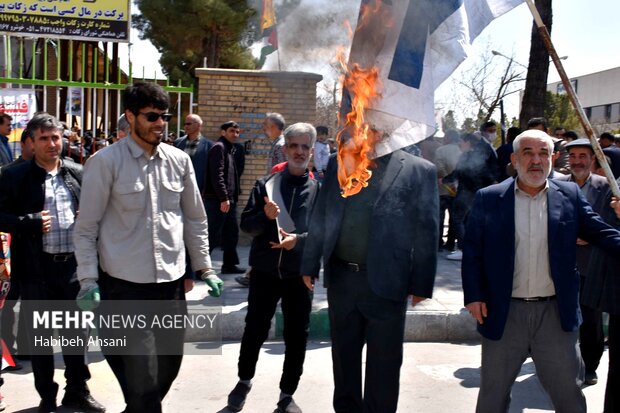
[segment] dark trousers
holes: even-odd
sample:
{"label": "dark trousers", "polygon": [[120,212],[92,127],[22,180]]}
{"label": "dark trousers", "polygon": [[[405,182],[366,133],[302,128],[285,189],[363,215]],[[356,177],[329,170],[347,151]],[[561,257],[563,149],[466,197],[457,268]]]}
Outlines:
{"label": "dark trousers", "polygon": [[211,253],[217,247],[221,247],[223,251],[223,267],[230,267],[239,264],[239,260],[237,252],[237,246],[239,238],[239,228],[237,220],[237,207],[236,203],[231,203],[229,211],[226,213],[221,212],[220,207],[220,201],[216,199],[205,199],[205,206],[208,220],[209,234],[209,249]]}
{"label": "dark trousers", "polygon": [[[604,336],[602,316],[602,312],[582,304],[581,309],[583,321],[579,329],[579,341],[580,349],[587,373],[594,373],[598,367],[604,351]],[[585,277],[581,277],[581,288],[583,292]]]}
{"label": "dark trousers", "polygon": [[604,409],[604,413],[616,413],[620,411],[620,397],[617,395],[620,388],[620,314],[609,314],[609,332],[608,336],[609,350],[609,365],[605,396]]}
{"label": "dark trousers", "polygon": [[[75,276],[76,264],[75,257],[65,262],[54,262],[49,254],[42,253],[41,268],[45,269],[46,274],[33,274],[27,279],[22,278],[20,287],[22,298],[22,317],[26,317],[26,320],[32,320],[32,312],[43,308],[42,300],[63,300],[63,309],[70,311],[78,311],[75,299],[80,288]],[[31,361],[36,389],[42,399],[48,401],[55,401],[58,390],[58,384],[54,382],[54,364],[53,347],[34,346],[36,336],[51,337],[54,330],[38,327],[35,331],[31,323],[27,321],[26,326],[27,338],[30,348]],[[86,344],[84,348],[76,349],[61,348],[65,365],[65,376],[68,390],[75,391],[82,391],[87,389],[86,381],[92,377],[85,362]],[[85,345],[88,341],[86,331],[80,330],[61,330],[58,334],[68,337],[79,335],[83,338]]]}
{"label": "dark trousers", "polygon": [[456,244],[456,231],[454,219],[453,215],[453,211],[454,197],[449,195],[441,195],[440,198],[440,218],[439,222],[440,226],[440,235],[439,242],[441,247],[443,244],[443,240],[444,228],[445,214],[447,210],[449,214],[449,220],[447,236],[446,247],[450,249],[454,248]]}
{"label": "dark trousers", "polygon": [[[129,330],[128,341],[133,343],[132,354],[104,354],[122,389],[127,404],[126,413],[157,413],[162,412],[161,402],[165,397],[178,373],[182,360],[184,335],[160,329],[153,329],[149,322],[144,329],[136,328]],[[183,287],[183,278],[170,282],[141,284],[129,282],[112,277],[105,273],[100,273],[99,282],[102,300],[122,300],[126,301],[147,300],[171,301],[171,306],[166,309],[173,314],[186,314],[186,305]],[[100,335],[105,337],[111,332],[101,329]],[[178,350],[174,355],[170,353],[170,348]],[[160,354],[162,346],[166,348],[165,354]],[[134,347],[139,342],[139,348]]]}
{"label": "dark trousers", "polygon": [[[333,265],[328,292],[329,314],[332,344],[333,371],[335,386],[333,401],[334,410],[338,413],[362,412],[367,413],[385,413],[396,412],[399,393],[399,378],[403,355],[403,341],[407,301],[392,301],[378,296],[371,291],[368,281],[368,275],[365,271],[351,272]],[[367,347],[364,395],[362,399],[362,350],[365,343]]]}
{"label": "dark trousers", "polygon": [[466,190],[462,190],[457,192],[453,205],[453,214],[456,239],[460,248],[462,248],[465,231],[465,227],[468,216],[476,194]]}
{"label": "dark trousers", "polygon": [[285,346],[285,354],[280,386],[282,392],[292,395],[296,390],[303,371],[312,299],[312,293],[306,287],[301,277],[297,277],[281,279],[277,274],[273,273],[260,272],[253,269],[251,274],[248,298],[248,308],[245,321],[246,325],[242,339],[238,367],[238,375],[241,380],[248,380],[253,379],[260,349],[267,337],[276,308],[277,304],[280,299],[284,323],[283,335]]}

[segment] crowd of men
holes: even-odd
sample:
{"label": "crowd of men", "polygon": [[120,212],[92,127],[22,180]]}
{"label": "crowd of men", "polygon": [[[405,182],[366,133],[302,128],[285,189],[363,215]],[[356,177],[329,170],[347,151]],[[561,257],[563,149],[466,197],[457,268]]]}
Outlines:
{"label": "crowd of men", "polygon": [[[328,297],[334,380],[333,408],[337,412],[396,412],[407,307],[431,297],[439,251],[448,250],[447,259],[461,260],[465,306],[476,321],[482,338],[481,383],[476,412],[508,411],[511,387],[526,357],[532,356],[541,382],[558,412],[586,412],[582,385],[595,385],[604,343],[602,312],[609,313],[609,370],[605,400],[605,413],[620,411],[614,390],[619,387],[620,276],[620,203],[613,198],[590,141],[558,126],[551,132],[544,118],[533,118],[524,130],[508,128],[506,144],[494,148],[499,133],[494,122],[485,122],[475,134],[447,130],[442,144],[433,138],[373,159],[369,183],[358,195],[343,197],[338,178],[339,168],[353,161],[345,152],[342,166],[333,152],[328,128],[304,123],[288,124],[280,113],[266,113],[262,127],[270,145],[264,176],[257,180],[239,216],[237,212],[245,157],[240,125],[233,120],[223,123],[215,141],[203,136],[203,119],[192,113],[184,121],[185,135],[166,146],[165,125],[171,118],[168,95],[156,84],[139,82],[125,89],[122,115],[112,144],[77,159],[71,155],[71,131],[51,114],[38,113],[29,122],[21,138],[21,157],[14,160],[8,142],[11,117],[0,113],[0,230],[11,234],[12,283],[2,315],[2,334],[10,351],[31,359],[40,412],[56,412],[59,386],[53,379],[54,362],[52,345],[33,347],[34,335],[53,335],[50,328],[19,322],[17,338],[13,334],[15,301],[22,298],[22,318],[30,319],[44,301],[62,300],[70,305],[64,310],[102,310],[126,301],[163,303],[156,311],[186,316],[185,294],[199,281],[206,282],[211,296],[220,297],[224,286],[209,256],[218,247],[224,251],[220,274],[239,274],[238,281],[249,287],[247,313],[237,369],[239,379],[228,396],[228,410],[241,411],[252,388],[260,348],[266,340],[278,302],[283,310],[285,351],[276,412],[302,412],[293,397],[303,372],[314,286],[322,270]],[[128,412],[158,412],[180,369],[184,335],[144,325],[127,334],[134,347],[132,354],[102,351],[119,383]],[[61,404],[81,411],[102,412],[106,409],[91,394],[84,346],[62,346],[66,383]],[[611,168],[620,174],[620,149],[615,147],[613,134],[603,133],[599,139]],[[252,237],[248,268],[242,267],[237,252],[240,229]],[[75,327],[65,333],[85,337],[88,331]],[[101,327],[99,336],[113,338],[114,331]],[[362,382],[362,350],[366,345],[365,378]],[[447,235],[442,234],[447,211],[449,220]]]}

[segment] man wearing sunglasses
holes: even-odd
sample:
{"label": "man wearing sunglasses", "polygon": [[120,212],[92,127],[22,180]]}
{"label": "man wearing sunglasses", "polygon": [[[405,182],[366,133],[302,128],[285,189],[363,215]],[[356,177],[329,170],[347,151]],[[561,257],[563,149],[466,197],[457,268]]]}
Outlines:
{"label": "man wearing sunglasses", "polygon": [[[130,125],[130,135],[117,143],[105,148],[89,159],[85,168],[81,210],[75,233],[78,278],[82,287],[77,299],[83,309],[97,305],[100,297],[106,308],[111,305],[106,300],[114,300],[114,304],[122,305],[121,300],[137,301],[146,309],[149,300],[158,300],[157,313],[174,317],[186,315],[185,292],[192,288],[193,280],[184,280],[186,249],[194,271],[200,271],[213,296],[220,296],[222,284],[213,271],[208,250],[207,219],[189,155],[169,145],[160,145],[165,129],[165,123],[172,117],[167,111],[170,102],[167,94],[158,84],[138,82],[126,89],[124,95],[125,115]],[[104,353],[121,386],[127,405],[125,412],[162,412],[161,402],[170,388],[179,371],[183,353],[184,329],[157,329],[153,323],[142,327],[125,330],[132,353],[120,351],[114,354]],[[134,312],[141,315],[141,307]]]}

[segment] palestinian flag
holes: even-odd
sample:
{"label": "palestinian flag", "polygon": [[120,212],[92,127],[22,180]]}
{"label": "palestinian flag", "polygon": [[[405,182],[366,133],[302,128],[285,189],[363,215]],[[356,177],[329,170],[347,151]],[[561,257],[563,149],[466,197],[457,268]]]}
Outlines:
{"label": "palestinian flag", "polygon": [[258,67],[261,68],[265,62],[267,56],[277,50],[278,46],[276,26],[276,17],[273,4],[273,0],[263,0],[263,7],[261,21],[262,43],[261,55],[258,63]]}

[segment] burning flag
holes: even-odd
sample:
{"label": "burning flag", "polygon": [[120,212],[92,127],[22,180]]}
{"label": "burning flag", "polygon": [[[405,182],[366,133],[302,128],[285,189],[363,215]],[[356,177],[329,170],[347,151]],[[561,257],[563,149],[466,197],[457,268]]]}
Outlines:
{"label": "burning flag", "polygon": [[[364,179],[369,179],[368,169],[361,164],[369,165],[366,153],[372,157],[378,157],[423,140],[435,132],[434,91],[457,67],[467,56],[467,47],[492,20],[520,4],[524,0],[362,0],[361,7],[346,70],[340,120],[345,129],[339,138],[346,150],[339,151],[339,177],[344,196],[355,194],[366,185]],[[361,111],[356,96],[360,89],[353,86],[360,70],[365,71],[375,70],[379,75],[375,84],[377,90],[370,99],[362,98],[368,104]],[[371,138],[377,141],[363,144],[364,136],[363,130],[374,131]],[[361,123],[359,119],[351,123],[352,112],[365,117]],[[358,136],[356,141],[348,142],[351,136]],[[358,188],[353,190],[344,185]],[[366,150],[369,144],[372,151]]]}
{"label": "burning flag", "polygon": [[275,10],[273,4],[273,0],[263,0],[263,7],[261,21],[261,30],[263,38],[262,43],[261,55],[259,60],[258,67],[262,67],[265,62],[267,56],[277,50],[278,46],[276,26],[276,19]]}

